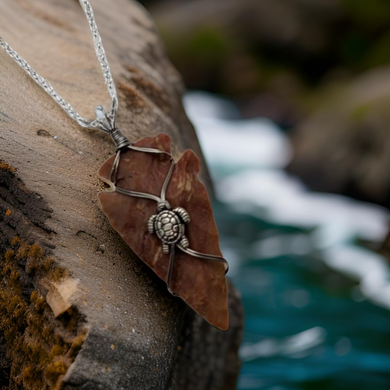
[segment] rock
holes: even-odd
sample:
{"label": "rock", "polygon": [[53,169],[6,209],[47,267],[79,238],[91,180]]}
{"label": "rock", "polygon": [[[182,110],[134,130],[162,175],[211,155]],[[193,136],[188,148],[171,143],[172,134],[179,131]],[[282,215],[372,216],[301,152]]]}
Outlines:
{"label": "rock", "polygon": [[[215,328],[210,329],[208,323],[198,316],[192,319],[192,314],[185,319],[184,333],[182,337],[182,341],[178,347],[178,360],[173,374],[172,381],[174,384],[172,390],[183,390],[213,389],[236,390],[236,377],[235,373],[239,371],[241,365],[232,351],[236,350],[239,346],[242,335],[242,331],[241,322],[244,315],[241,303],[241,298],[238,292],[233,287],[231,283],[228,283],[230,316],[230,325],[227,331],[229,342],[224,341],[226,333],[222,332]],[[225,355],[225,362],[227,369],[224,371],[220,369],[220,357]],[[218,350],[218,354],[213,352]]]}
{"label": "rock", "polygon": [[338,193],[390,207],[390,173],[388,169],[390,162],[390,141],[388,124],[390,119],[389,101],[390,95],[390,68],[381,68],[369,72],[344,86],[338,86],[331,92],[326,92],[317,110],[304,122],[297,129],[293,137],[293,141],[295,152],[289,171],[299,176],[314,190]]}
{"label": "rock", "polygon": [[78,289],[78,281],[70,278],[64,280],[59,283],[57,282],[49,282],[48,289],[46,296],[46,300],[52,311],[55,318],[68,311],[72,307],[73,303],[72,298],[74,298],[77,293]]}
{"label": "rock", "polygon": [[[105,134],[82,129],[0,49],[0,329],[0,369],[9,374],[10,389],[128,389],[174,389],[173,372],[187,372],[199,357],[194,353],[184,361],[179,359],[178,347],[185,341],[190,351],[194,339],[187,337],[188,328],[198,329],[202,340],[208,340],[216,330],[202,320],[180,300],[169,295],[164,283],[140,261],[112,228],[98,203],[97,195],[104,187],[97,174],[100,167],[114,153],[114,146]],[[183,89],[180,77],[167,60],[153,22],[137,3],[126,0],[117,0],[108,6],[104,0],[94,0],[93,5],[118,90],[120,102],[118,124],[131,141],[165,132],[173,139],[175,157],[191,147],[201,159],[203,181],[211,188],[208,174],[195,133],[184,112],[180,99]],[[0,22],[4,39],[33,65],[83,116],[91,118],[95,106],[109,102],[93,47],[88,25],[78,2],[39,0],[32,2],[7,0],[0,4]],[[210,345],[209,360],[218,361],[219,375],[235,382],[238,374],[237,344],[243,327],[239,300],[232,299],[232,328]],[[223,389],[221,381],[211,381],[216,389]],[[212,375],[204,361],[204,375]],[[4,359],[4,342],[9,359]]]}

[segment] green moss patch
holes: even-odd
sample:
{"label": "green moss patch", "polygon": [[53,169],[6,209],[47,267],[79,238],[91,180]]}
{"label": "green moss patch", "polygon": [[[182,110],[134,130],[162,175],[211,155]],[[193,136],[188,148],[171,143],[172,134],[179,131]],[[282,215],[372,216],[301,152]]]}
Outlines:
{"label": "green moss patch", "polygon": [[46,302],[44,294],[38,287],[37,281],[44,276],[52,280],[58,280],[67,277],[67,271],[55,265],[52,258],[48,257],[38,243],[31,245],[15,237],[12,241],[10,248],[4,253],[0,255],[0,275],[1,279],[0,300],[0,327],[6,341],[7,355],[11,366],[10,379],[14,389],[39,390],[60,388],[61,380],[76,357],[86,336],[86,332],[79,313],[75,308],[71,308],[59,317],[55,318],[51,309]]}

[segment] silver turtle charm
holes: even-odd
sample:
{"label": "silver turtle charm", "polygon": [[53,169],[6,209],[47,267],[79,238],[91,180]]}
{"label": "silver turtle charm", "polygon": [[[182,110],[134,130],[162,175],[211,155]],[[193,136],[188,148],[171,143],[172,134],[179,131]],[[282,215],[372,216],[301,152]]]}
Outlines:
{"label": "silver turtle charm", "polygon": [[151,216],[148,222],[148,229],[151,234],[156,234],[158,238],[162,241],[163,253],[169,254],[171,245],[177,244],[185,248],[189,248],[189,242],[185,235],[185,224],[190,223],[190,217],[187,211],[183,207],[178,207],[172,210],[170,204],[166,201],[159,202],[157,207],[158,213]]}

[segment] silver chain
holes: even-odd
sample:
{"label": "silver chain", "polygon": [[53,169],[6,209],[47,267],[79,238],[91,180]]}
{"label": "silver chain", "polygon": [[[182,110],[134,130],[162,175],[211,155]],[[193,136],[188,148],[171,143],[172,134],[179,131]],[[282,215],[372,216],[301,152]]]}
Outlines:
{"label": "silver chain", "polygon": [[118,107],[118,99],[116,90],[110,68],[97,26],[91,5],[88,0],[78,0],[87,18],[94,42],[95,52],[101,67],[109,95],[112,103],[110,112],[106,114],[101,106],[95,110],[98,118],[92,121],[82,117],[71,105],[57,93],[49,82],[41,76],[20,56],[12,49],[2,37],[0,37],[0,45],[4,50],[39,86],[43,88],[62,109],[74,120],[81,126],[85,128],[98,129],[108,132],[115,127],[116,118]]}

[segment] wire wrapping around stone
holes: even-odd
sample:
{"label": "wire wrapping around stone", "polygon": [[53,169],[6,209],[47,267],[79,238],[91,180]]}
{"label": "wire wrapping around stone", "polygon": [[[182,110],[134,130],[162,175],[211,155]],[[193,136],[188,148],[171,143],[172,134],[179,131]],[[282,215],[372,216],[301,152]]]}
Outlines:
{"label": "wire wrapping around stone", "polygon": [[[175,253],[175,247],[189,255],[204,260],[220,262],[224,264],[226,274],[229,268],[228,262],[223,257],[199,252],[190,248],[188,239],[185,235],[185,224],[190,223],[190,217],[184,208],[178,207],[172,210],[170,205],[166,198],[166,191],[172,175],[174,167],[176,163],[170,153],[153,148],[140,147],[130,144],[118,149],[110,173],[110,180],[115,186],[115,191],[124,195],[134,197],[157,201],[157,213],[151,216],[146,227],[150,233],[155,233],[162,243],[163,247],[163,252],[170,255],[167,276],[167,283],[168,289],[173,295],[177,295],[171,289],[172,279],[174,267]],[[134,191],[122,188],[116,185],[121,152],[127,148],[134,151],[139,152],[155,154],[164,154],[170,157],[171,164],[162,186],[160,197],[152,194]]]}

